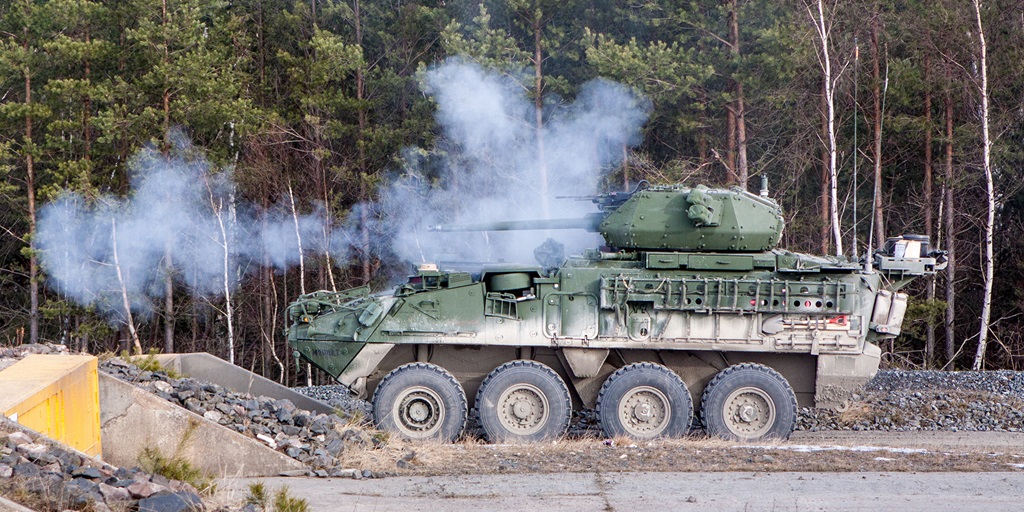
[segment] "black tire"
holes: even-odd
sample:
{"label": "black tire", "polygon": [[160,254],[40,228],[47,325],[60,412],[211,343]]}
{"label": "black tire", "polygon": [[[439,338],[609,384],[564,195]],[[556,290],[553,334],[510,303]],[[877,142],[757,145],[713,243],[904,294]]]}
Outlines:
{"label": "black tire", "polygon": [[797,416],[797,404],[795,394],[786,379],[773,369],[760,364],[746,363],[732,366],[718,373],[707,386],[702,394],[701,407],[702,422],[708,434],[728,439],[743,441],[758,441],[768,439],[787,439],[795,428]]}
{"label": "black tire", "polygon": [[693,405],[690,393],[681,378],[669,369],[659,364],[645,362],[628,365],[614,372],[602,385],[597,400],[597,415],[604,434],[610,438],[625,436],[638,439],[675,438],[685,436],[689,431],[693,413]]}
{"label": "black tire", "polygon": [[375,390],[372,400],[374,420],[379,429],[410,439],[425,439],[452,442],[462,434],[467,421],[468,405],[464,389],[447,370],[433,364],[416,362],[403,365],[393,370],[383,378]]}
{"label": "black tire", "polygon": [[553,439],[565,434],[570,421],[571,405],[569,391],[562,379],[548,366],[529,360],[518,360],[503,364],[488,374],[481,384],[475,403],[479,416],[481,426],[488,440],[492,442],[533,442]]}

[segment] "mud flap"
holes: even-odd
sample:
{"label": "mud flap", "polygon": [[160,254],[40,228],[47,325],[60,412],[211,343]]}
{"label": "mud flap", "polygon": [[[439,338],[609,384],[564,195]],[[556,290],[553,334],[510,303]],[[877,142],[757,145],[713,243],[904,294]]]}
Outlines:
{"label": "mud flap", "polygon": [[839,354],[824,354],[818,356],[815,392],[815,407],[836,409],[848,406],[852,400],[855,393],[861,393],[864,387],[877,372],[880,363],[881,349],[872,343],[865,343],[864,353],[847,355]]}

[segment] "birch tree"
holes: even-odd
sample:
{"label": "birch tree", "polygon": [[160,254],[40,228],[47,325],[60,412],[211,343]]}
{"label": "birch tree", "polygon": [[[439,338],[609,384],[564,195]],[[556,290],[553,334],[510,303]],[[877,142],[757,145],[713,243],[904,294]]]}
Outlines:
{"label": "birch tree", "polygon": [[818,49],[818,58],[823,74],[826,116],[826,135],[827,139],[830,198],[829,208],[835,252],[837,256],[843,255],[843,251],[838,203],[838,187],[837,156],[835,118],[835,93],[838,76],[833,74],[829,44],[832,25],[831,20],[827,20],[824,0],[817,0],[816,13],[810,4],[805,4],[807,12],[814,26],[820,45]]}
{"label": "birch tree", "polygon": [[984,366],[991,312],[991,306],[994,272],[994,263],[993,244],[996,202],[991,165],[991,142],[989,128],[989,108],[986,41],[981,12],[981,0],[972,0],[975,13],[979,54],[980,80],[978,87],[981,100],[980,116],[982,123],[983,166],[986,183],[987,213],[984,236],[983,293],[978,344],[972,368],[979,371]]}
{"label": "birch tree", "polygon": [[129,331],[135,354],[142,355],[142,348],[133,317],[126,279],[120,263],[117,234],[117,223],[115,218],[111,218],[111,240],[112,256],[116,275],[120,289],[120,292],[125,315],[126,324]]}
{"label": "birch tree", "polygon": [[[225,209],[224,198],[215,196],[214,191],[209,182],[209,177],[205,177],[211,211],[214,215],[219,233],[219,238],[218,242],[222,250],[222,255],[223,291],[225,304],[223,313],[226,321],[228,362],[235,364],[234,319],[232,297],[233,282],[232,275],[232,253],[230,241],[229,230],[225,222]],[[229,203],[234,201],[233,194],[229,193],[228,197]]]}

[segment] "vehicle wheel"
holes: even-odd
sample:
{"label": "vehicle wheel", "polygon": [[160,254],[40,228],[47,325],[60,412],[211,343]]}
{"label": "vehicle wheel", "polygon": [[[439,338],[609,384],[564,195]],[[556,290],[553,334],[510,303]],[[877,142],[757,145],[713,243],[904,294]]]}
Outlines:
{"label": "vehicle wheel", "polygon": [[693,406],[689,391],[680,377],[666,367],[653,363],[645,362],[628,365],[614,372],[602,385],[597,400],[597,415],[605,435],[610,438],[625,436],[641,439],[650,439],[662,437],[681,437],[687,434],[692,418]]}
{"label": "vehicle wheel", "polygon": [[376,388],[372,399],[373,417],[379,429],[412,439],[429,439],[451,442],[461,435],[467,421],[468,403],[463,388],[449,372],[438,366],[427,363],[410,363],[396,368],[384,377]]}
{"label": "vehicle wheel", "polygon": [[797,404],[794,392],[784,377],[771,368],[758,364],[746,363],[729,367],[717,374],[706,387],[701,399],[701,410],[702,422],[708,434],[734,440],[755,441],[771,438],[787,439],[795,427],[797,415]]}
{"label": "vehicle wheel", "polygon": [[493,370],[482,382],[476,398],[476,404],[481,426],[490,442],[532,442],[555,438],[565,433],[570,422],[571,406],[569,391],[562,379],[550,367],[534,361],[519,360],[506,363]]}

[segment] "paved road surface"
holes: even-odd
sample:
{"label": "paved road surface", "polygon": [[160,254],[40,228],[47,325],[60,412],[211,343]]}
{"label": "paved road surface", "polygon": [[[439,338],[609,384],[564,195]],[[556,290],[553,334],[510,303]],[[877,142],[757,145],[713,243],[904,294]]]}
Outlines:
{"label": "paved road surface", "polygon": [[[1024,511],[1024,472],[956,473],[793,473],[586,473],[479,475],[451,477],[397,477],[369,480],[296,478],[231,479],[221,482],[220,488],[240,501],[249,482],[260,479],[274,489],[286,484],[295,496],[307,499],[314,511],[367,512],[463,511],[498,512],[527,511],[557,512],[584,511],[622,512],[649,511],[742,511],[746,512],[871,511]],[[1019,452],[1024,451],[1024,433],[996,432],[796,432],[786,445],[889,446],[963,452]]]}
{"label": "paved road surface", "polygon": [[[315,511],[365,512],[462,511],[500,512],[521,511],[565,512],[572,511],[705,511],[709,510],[746,511],[911,511],[932,512],[937,510],[976,511],[1019,511],[1024,509],[1024,473],[608,473],[564,473],[443,477],[398,477],[370,480],[291,478],[259,479],[274,489],[286,484],[294,496],[305,498]],[[242,496],[249,480],[223,481],[221,489]]]}

